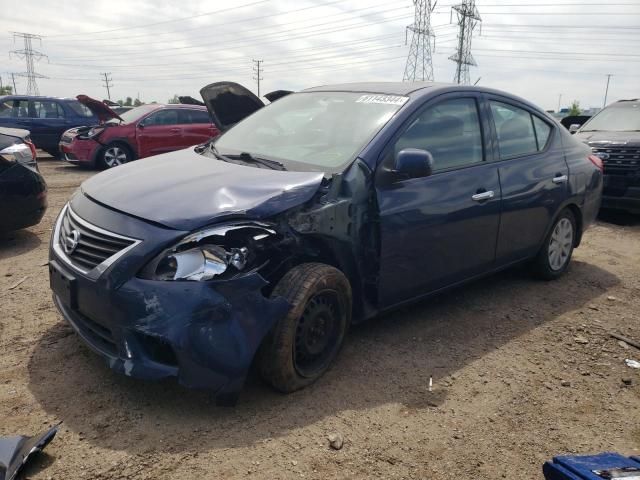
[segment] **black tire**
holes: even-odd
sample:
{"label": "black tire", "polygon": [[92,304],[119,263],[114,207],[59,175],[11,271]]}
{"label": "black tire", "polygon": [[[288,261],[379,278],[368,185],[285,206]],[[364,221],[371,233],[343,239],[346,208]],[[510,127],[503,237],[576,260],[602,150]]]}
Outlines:
{"label": "black tire", "polygon": [[[544,241],[540,250],[532,263],[532,269],[535,276],[541,279],[548,280],[555,280],[564,274],[569,266],[575,244],[577,232],[575,216],[570,209],[565,209],[559,214]],[[567,229],[570,224],[570,233]],[[555,256],[553,252],[557,253]]]}
{"label": "black tire", "polygon": [[272,293],[272,297],[282,296],[289,301],[292,307],[288,314],[274,326],[264,340],[257,354],[257,365],[264,380],[283,393],[293,392],[309,385],[322,376],[328,369],[340,350],[351,319],[352,297],[350,284],[342,272],[333,267],[318,263],[306,263],[292,268],[279,282]]}
{"label": "black tire", "polygon": [[97,162],[99,168],[104,169],[113,168],[133,160],[133,154],[128,146],[119,142],[116,142],[109,144],[102,148],[98,155]]}

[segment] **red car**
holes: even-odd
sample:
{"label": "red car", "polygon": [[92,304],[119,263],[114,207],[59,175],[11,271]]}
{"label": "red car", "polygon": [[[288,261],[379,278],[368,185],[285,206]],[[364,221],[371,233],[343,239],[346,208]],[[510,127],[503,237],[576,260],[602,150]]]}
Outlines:
{"label": "red car", "polygon": [[150,104],[134,108],[119,115],[104,103],[80,95],[78,99],[96,113],[103,123],[93,126],[79,127],[68,130],[62,135],[59,146],[64,158],[71,163],[102,168],[111,168],[133,160],[176,150],[203,143],[220,133],[213,124],[205,106],[176,104],[172,105]]}

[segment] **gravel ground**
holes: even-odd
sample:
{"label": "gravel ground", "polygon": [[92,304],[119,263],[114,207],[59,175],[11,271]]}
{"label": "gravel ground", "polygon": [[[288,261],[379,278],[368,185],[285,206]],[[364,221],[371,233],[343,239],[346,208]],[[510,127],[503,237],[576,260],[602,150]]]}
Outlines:
{"label": "gravel ground", "polygon": [[[0,238],[0,435],[34,434],[62,421],[60,434],[26,472],[32,479],[301,478],[540,479],[542,462],[556,454],[612,450],[631,455],[640,453],[640,371],[625,366],[625,358],[640,360],[640,351],[609,337],[612,330],[640,341],[640,217],[609,214],[588,231],[565,278],[551,283],[532,280],[523,269],[511,270],[354,328],[334,368],[311,388],[286,396],[274,392],[255,378],[251,378],[236,408],[217,408],[206,393],[185,390],[172,382],[146,383],[116,375],[84,346],[56,312],[50,298],[46,263],[49,237],[54,217],[81,181],[95,173],[43,157],[40,166],[49,186],[49,210],[40,225]],[[344,446],[339,450],[331,449],[327,437],[335,432],[344,436]],[[430,375],[434,381],[433,391],[427,391]]]}

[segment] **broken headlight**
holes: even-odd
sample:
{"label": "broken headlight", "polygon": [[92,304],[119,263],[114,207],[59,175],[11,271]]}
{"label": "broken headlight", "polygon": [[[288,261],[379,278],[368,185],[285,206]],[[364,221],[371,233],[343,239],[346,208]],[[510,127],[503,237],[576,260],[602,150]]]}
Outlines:
{"label": "broken headlight", "polygon": [[173,247],[163,252],[144,268],[140,276],[146,279],[169,281],[175,280],[190,281],[204,281],[216,278],[223,279],[254,271],[266,263],[264,252],[269,241],[276,237],[275,231],[263,224],[240,224],[215,227],[197,232],[186,237]]}

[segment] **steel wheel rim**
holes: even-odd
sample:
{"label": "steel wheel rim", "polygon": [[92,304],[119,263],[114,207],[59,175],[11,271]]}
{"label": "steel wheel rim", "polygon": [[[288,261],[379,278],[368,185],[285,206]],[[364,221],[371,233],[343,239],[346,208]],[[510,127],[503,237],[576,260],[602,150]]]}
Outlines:
{"label": "steel wheel rim", "polygon": [[341,310],[337,292],[331,291],[323,291],[315,295],[308,301],[296,327],[293,351],[293,361],[296,371],[303,377],[312,378],[323,372],[331,361],[335,353],[340,335],[341,329]]}
{"label": "steel wheel rim", "polygon": [[111,168],[120,165],[127,162],[127,156],[126,152],[121,148],[116,146],[114,147],[110,147],[105,151],[104,156],[104,160],[106,165]]}
{"label": "steel wheel rim", "polygon": [[548,250],[549,267],[554,271],[561,270],[566,264],[570,256],[573,242],[573,226],[570,220],[566,218],[563,218],[559,220],[555,226],[550,239]]}

